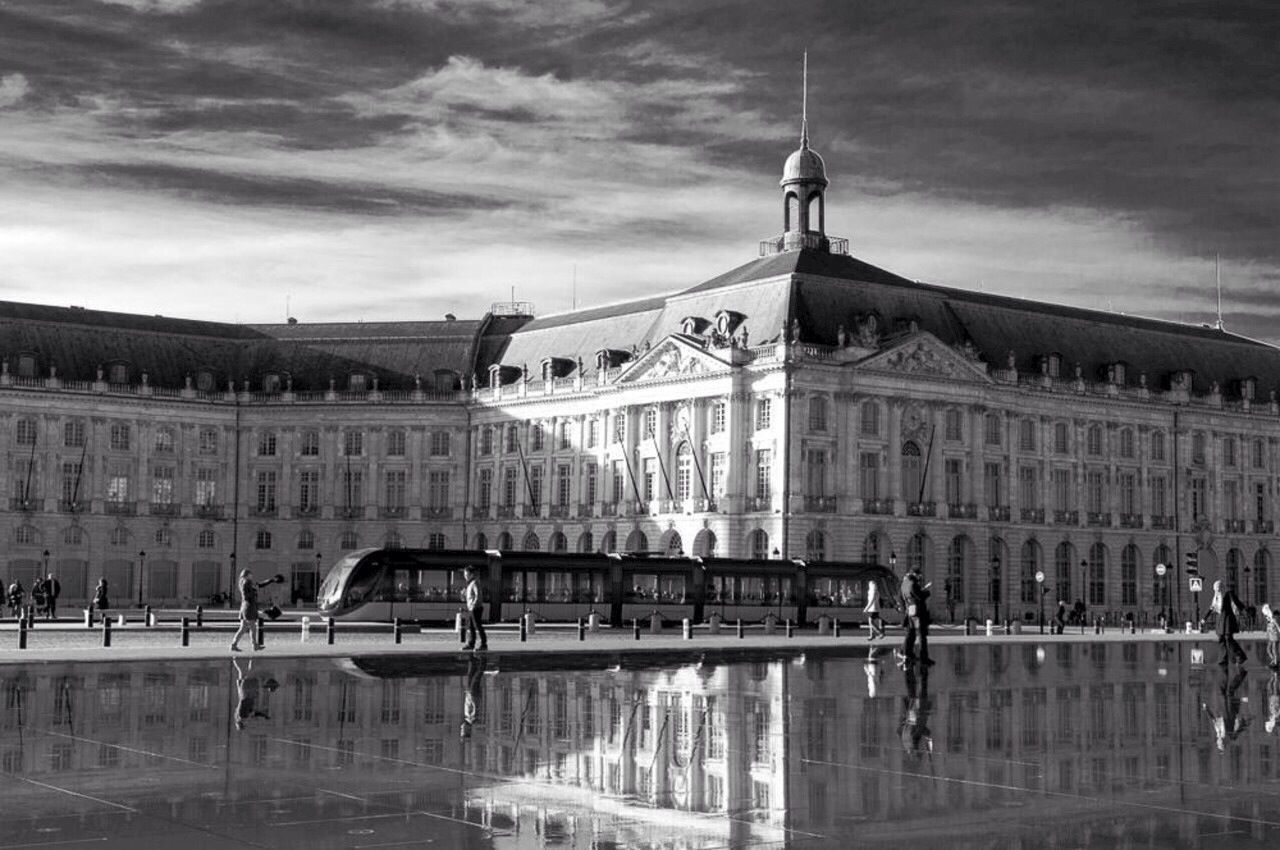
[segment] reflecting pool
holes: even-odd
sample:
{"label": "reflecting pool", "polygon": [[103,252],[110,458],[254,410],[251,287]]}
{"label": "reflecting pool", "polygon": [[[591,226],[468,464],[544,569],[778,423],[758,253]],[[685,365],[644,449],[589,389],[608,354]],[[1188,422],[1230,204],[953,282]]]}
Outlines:
{"label": "reflecting pool", "polygon": [[1243,671],[1204,664],[1190,643],[1047,643],[938,646],[933,669],[902,671],[886,649],[871,659],[864,647],[818,653],[567,655],[309,660],[244,657],[224,662],[64,663],[0,668],[0,848],[88,845],[106,847],[265,847],[668,848],[892,846],[908,839],[923,847],[1280,847],[1279,681],[1256,661],[1262,648],[1246,646],[1255,660]]}

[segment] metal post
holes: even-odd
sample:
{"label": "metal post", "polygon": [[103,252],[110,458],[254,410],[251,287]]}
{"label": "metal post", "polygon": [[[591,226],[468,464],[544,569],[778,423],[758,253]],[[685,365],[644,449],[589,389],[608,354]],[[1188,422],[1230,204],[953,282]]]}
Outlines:
{"label": "metal post", "polygon": [[86,628],[93,628],[95,618],[93,605],[91,601],[87,610],[86,608],[84,622]]}
{"label": "metal post", "polygon": [[744,638],[744,628],[742,619],[738,618],[736,623],[737,637],[740,639]]}
{"label": "metal post", "polygon": [[187,648],[190,644],[190,625],[188,617],[181,617],[181,645]]}
{"label": "metal post", "polygon": [[394,619],[393,628],[393,635],[394,643],[398,645],[402,643],[402,619],[398,617]]}
{"label": "metal post", "polygon": [[326,640],[328,645],[333,645],[335,641],[336,629],[336,623],[334,617],[328,617],[326,625]]}
{"label": "metal post", "polygon": [[18,649],[22,650],[27,648],[28,635],[26,622],[23,620],[19,620],[18,637]]}
{"label": "metal post", "polygon": [[793,623],[791,619],[787,618],[785,622],[786,636],[788,638],[793,638]]}
{"label": "metal post", "polygon": [[196,609],[196,628],[203,628],[203,624],[204,610],[202,605],[198,605]]}
{"label": "metal post", "polygon": [[633,631],[635,640],[639,641],[641,637],[640,623],[638,618],[633,618]]}
{"label": "metal post", "polygon": [[580,617],[577,622],[577,633],[579,642],[586,640],[586,627],[584,619]]}
{"label": "metal post", "polygon": [[522,615],[519,619],[519,638],[522,643],[527,641],[527,621]]}
{"label": "metal post", "polygon": [[692,624],[690,619],[686,618],[683,621],[683,640],[692,640]]}
{"label": "metal post", "polygon": [[144,610],[144,626],[150,628],[153,624],[153,613],[151,605],[147,604]]}
{"label": "metal post", "polygon": [[840,631],[841,627],[839,618],[833,618],[833,638],[840,638]]}
{"label": "metal post", "polygon": [[105,616],[103,619],[103,629],[102,634],[103,640],[101,645],[105,648],[111,648],[111,638],[112,628],[110,616]]}
{"label": "metal post", "polygon": [[263,646],[265,642],[265,625],[263,620],[260,618],[255,621],[255,630],[254,641],[257,646]]}

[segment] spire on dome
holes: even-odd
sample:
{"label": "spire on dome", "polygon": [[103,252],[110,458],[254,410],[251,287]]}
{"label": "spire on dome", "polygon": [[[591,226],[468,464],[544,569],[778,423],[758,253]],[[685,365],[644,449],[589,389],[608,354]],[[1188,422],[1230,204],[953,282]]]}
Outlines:
{"label": "spire on dome", "polygon": [[808,148],[807,107],[807,50],[805,50],[803,56],[802,99],[802,124],[801,147]]}

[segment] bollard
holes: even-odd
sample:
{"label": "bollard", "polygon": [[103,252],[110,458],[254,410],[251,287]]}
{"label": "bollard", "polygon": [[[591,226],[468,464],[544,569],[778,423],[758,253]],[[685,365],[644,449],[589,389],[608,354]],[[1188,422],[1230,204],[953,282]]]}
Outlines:
{"label": "bollard", "polygon": [[394,619],[393,626],[393,637],[394,643],[398,645],[402,643],[402,639],[403,627],[401,618],[398,617]]}
{"label": "bollard", "polygon": [[195,624],[197,628],[203,628],[204,609],[202,605],[198,605],[195,612],[196,616],[196,620]]}
{"label": "bollard", "polygon": [[336,623],[334,617],[328,617],[326,625],[326,640],[328,645],[333,645],[335,641],[336,631]]}
{"label": "bollard", "polygon": [[302,616],[300,624],[300,642],[307,642],[311,626],[311,620],[310,616]]}
{"label": "bollard", "polygon": [[633,625],[634,639],[638,642],[641,638],[641,633],[639,619],[637,618],[633,618]]}
{"label": "bollard", "polygon": [[265,646],[265,622],[260,618],[255,621],[255,627],[254,638],[255,648],[259,648]]}
{"label": "bollard", "polygon": [[586,640],[586,625],[583,618],[578,618],[577,625],[577,633],[579,642]]}
{"label": "bollard", "polygon": [[661,614],[656,611],[651,613],[649,620],[650,622],[650,634],[659,634],[662,632],[663,622],[663,618]]}
{"label": "bollard", "polygon": [[600,629],[602,619],[600,614],[594,611],[592,611],[589,616],[588,621],[588,628],[590,632],[595,633],[599,631]]}
{"label": "bollard", "polygon": [[455,615],[455,626],[460,644],[466,644],[466,616],[461,611]]}
{"label": "bollard", "polygon": [[994,625],[992,619],[986,619],[985,624],[985,632],[986,636],[993,636],[994,632]]}
{"label": "bollard", "polygon": [[181,617],[181,645],[187,648],[190,644],[190,625],[188,617]]}
{"label": "bollard", "polygon": [[18,630],[18,649],[22,650],[27,648],[28,632],[25,620],[20,620]]}
{"label": "bollard", "polygon": [[111,648],[111,640],[112,622],[109,617],[104,617],[103,622],[103,626],[102,637],[103,635],[102,646],[105,648]]}
{"label": "bollard", "polygon": [[964,635],[970,636],[974,634],[974,619],[966,616],[964,624]]}
{"label": "bollard", "polygon": [[1131,620],[1130,623],[1130,634],[1132,635],[1137,633],[1136,626],[1136,622]]}
{"label": "bollard", "polygon": [[94,613],[92,603],[89,608],[85,609],[84,618],[84,624],[86,628],[92,628],[94,625]]}
{"label": "bollard", "polygon": [[526,624],[526,630],[528,635],[531,636],[535,635],[537,631],[536,625],[535,616],[532,612],[529,612],[524,614],[523,618]]}
{"label": "bollard", "polygon": [[714,613],[710,615],[709,622],[709,632],[713,635],[719,635],[722,627],[722,616],[718,613]]}
{"label": "bollard", "polygon": [[792,638],[794,635],[794,629],[792,620],[788,617],[785,622],[785,632],[787,638]]}
{"label": "bollard", "polygon": [[834,638],[839,638],[841,626],[839,618],[833,618],[832,625],[832,632]]}
{"label": "bollard", "polygon": [[152,606],[148,604],[145,606],[144,613],[144,626],[148,628],[152,627],[154,624],[154,620]]}
{"label": "bollard", "polygon": [[740,640],[745,637],[743,623],[741,618],[738,618],[736,624],[737,636]]}
{"label": "bollard", "polygon": [[690,618],[684,618],[682,624],[683,640],[691,640],[693,636],[692,631],[692,624]]}
{"label": "bollard", "polygon": [[520,642],[527,642],[527,621],[523,616],[519,618],[519,638]]}
{"label": "bollard", "polygon": [[117,616],[116,625],[122,627],[126,625],[127,621],[126,615],[122,613]]}
{"label": "bollard", "polygon": [[829,633],[831,626],[831,618],[827,615],[823,614],[818,617],[817,623],[819,635],[825,635]]}

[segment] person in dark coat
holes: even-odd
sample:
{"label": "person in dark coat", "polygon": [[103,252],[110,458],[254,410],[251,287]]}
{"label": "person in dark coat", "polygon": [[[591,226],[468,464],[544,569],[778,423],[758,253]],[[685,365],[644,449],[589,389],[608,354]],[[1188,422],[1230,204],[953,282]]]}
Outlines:
{"label": "person in dark coat", "polygon": [[1239,692],[1247,674],[1246,669],[1238,669],[1234,675],[1229,677],[1225,663],[1216,686],[1208,700],[1202,701],[1202,709],[1209,718],[1215,739],[1215,745],[1220,752],[1225,752],[1226,743],[1237,740],[1249,724],[1250,720],[1243,712],[1244,694]]}
{"label": "person in dark coat", "polygon": [[[904,576],[901,586],[901,593],[906,609],[906,618],[904,622],[906,632],[900,655],[900,664],[904,666],[918,661],[925,666],[934,664],[928,653],[928,629],[931,622],[927,605],[927,601],[930,595],[929,584],[925,583],[918,568],[913,568]],[[919,656],[916,655],[916,644],[919,639]]]}
{"label": "person in dark coat", "polygon": [[31,591],[31,597],[32,605],[36,614],[45,614],[47,601],[45,580],[41,577],[37,576],[33,583]]}
{"label": "person in dark coat", "polygon": [[270,578],[260,582],[254,581],[251,571],[247,569],[243,569],[240,574],[239,588],[242,599],[239,614],[239,627],[233,638],[230,647],[231,651],[236,652],[240,651],[238,644],[241,638],[246,634],[251,635],[254,650],[261,650],[264,645],[257,643],[251,632],[259,619],[258,596],[258,589],[276,582],[276,578]]}
{"label": "person in dark coat", "polygon": [[93,604],[99,611],[107,611],[110,607],[108,589],[108,583],[105,577],[101,577],[95,589],[93,600]]}
{"label": "person in dark coat", "polygon": [[1220,648],[1218,664],[1226,668],[1233,659],[1242,665],[1248,657],[1234,637],[1240,631],[1240,615],[1243,610],[1243,606],[1233,589],[1225,587],[1222,581],[1218,580],[1213,584],[1214,596],[1210,609],[1216,613],[1216,627]]}
{"label": "person in dark coat", "polygon": [[45,580],[46,612],[48,619],[55,619],[56,615],[57,601],[61,591],[60,583],[54,575],[50,573]]}
{"label": "person in dark coat", "polygon": [[1054,633],[1060,635],[1064,634],[1067,621],[1068,613],[1067,605],[1065,600],[1059,600],[1057,609],[1054,618]]}

